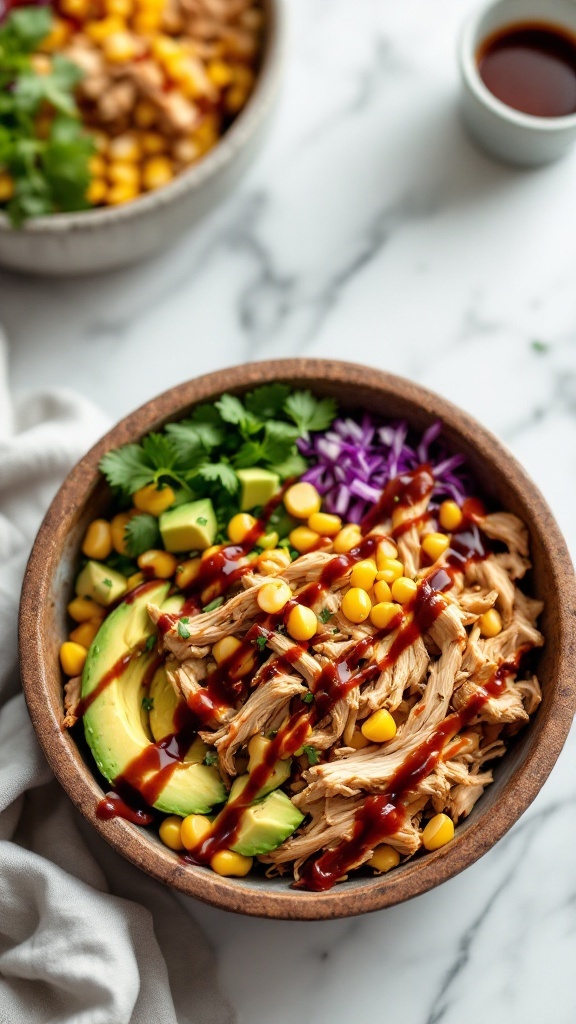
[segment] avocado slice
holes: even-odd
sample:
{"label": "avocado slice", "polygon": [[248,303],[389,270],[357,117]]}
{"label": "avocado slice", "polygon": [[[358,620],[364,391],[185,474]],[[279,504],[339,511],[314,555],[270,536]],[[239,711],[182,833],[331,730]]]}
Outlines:
{"label": "avocado slice", "polygon": [[92,560],[87,563],[78,576],[76,582],[76,592],[78,596],[91,598],[103,606],[108,606],[124,595],[127,589],[127,581],[125,576],[101,563]]}
{"label": "avocado slice", "polygon": [[[148,697],[152,704],[149,713],[149,726],[153,739],[157,742],[177,732],[177,722],[174,717],[178,707],[184,704],[183,700],[178,697],[173,687],[168,680],[164,666],[160,666],[155,674],[148,690]],[[186,762],[203,763],[208,749],[207,745],[198,737],[196,737],[184,759]],[[167,607],[163,605],[163,610]]]}
{"label": "avocado slice", "polygon": [[[291,759],[279,760],[276,764],[268,780],[258,793],[255,799],[260,799],[278,787],[284,784],[290,776],[291,766]],[[229,798],[231,800],[235,799],[243,790],[249,779],[249,775],[245,774],[236,778],[233,783],[230,791]]]}
{"label": "avocado slice", "polygon": [[217,522],[211,499],[206,498],[186,503],[168,510],[160,515],[159,525],[164,545],[167,551],[177,553],[195,550],[204,550],[213,544],[216,536],[217,528]]}
{"label": "avocado slice", "polygon": [[[83,719],[86,738],[101,773],[111,783],[125,772],[131,762],[140,757],[151,743],[147,725],[142,718],[143,711],[142,700],[151,694],[145,684],[157,656],[154,650],[147,652],[144,648],[123,666],[122,671],[98,695],[86,711]],[[122,602],[104,621],[89,650],[82,678],[82,698],[88,697],[99,685],[103,677],[156,631],[146,611],[149,602],[160,606],[166,597],[170,584],[162,581],[152,583],[139,593],[135,600]],[[225,789],[217,769],[186,759],[173,772],[154,805],[159,810],[184,816],[191,813],[207,813],[214,804],[222,803],[226,797]]]}
{"label": "avocado slice", "polygon": [[245,856],[265,854],[275,849],[298,828],[304,819],[304,815],[294,806],[288,796],[282,790],[275,790],[262,800],[255,803],[243,812],[236,840],[230,849]]}
{"label": "avocado slice", "polygon": [[247,468],[236,471],[241,485],[240,507],[241,511],[246,511],[258,506],[266,506],[270,500],[280,487],[280,479],[277,474],[260,467]]}

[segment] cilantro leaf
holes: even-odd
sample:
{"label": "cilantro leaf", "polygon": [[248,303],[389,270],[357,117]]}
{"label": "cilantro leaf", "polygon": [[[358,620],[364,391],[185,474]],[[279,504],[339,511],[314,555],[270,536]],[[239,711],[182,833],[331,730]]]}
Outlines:
{"label": "cilantro leaf", "polygon": [[0,27],[0,46],[3,52],[3,56],[17,54],[28,54],[33,52],[44,38],[49,34],[52,26],[52,12],[46,7],[22,7],[11,10],[10,15]]}
{"label": "cilantro leaf", "polygon": [[204,764],[208,766],[216,766],[218,763],[218,754],[214,751],[207,751],[207,752],[204,758]]}
{"label": "cilantro leaf", "polygon": [[267,636],[258,636],[255,641],[257,648],[258,646],[259,651],[263,651],[266,647],[267,643]]}
{"label": "cilantro leaf", "polygon": [[237,425],[241,425],[246,419],[247,413],[241,401],[236,397],[229,394],[223,394],[220,400],[214,403],[219,412],[222,419],[227,423]]}
{"label": "cilantro leaf", "polygon": [[281,464],[294,453],[294,444],[298,434],[298,430],[290,424],[272,420],[266,423],[264,440],[262,448],[262,458],[271,465]]}
{"label": "cilantro leaf", "polygon": [[319,399],[315,398],[310,391],[298,391],[291,394],[287,399],[284,405],[284,410],[289,417],[297,426],[301,436],[307,438],[310,431],[320,431],[326,429],[332,422],[336,415],[336,401],[330,397]]}
{"label": "cilantro leaf", "polygon": [[182,620],[178,621],[177,629],[178,635],[185,640],[189,638],[191,634],[189,629],[184,625]]}
{"label": "cilantro leaf", "polygon": [[280,476],[281,480],[289,479],[293,477],[298,477],[302,475],[308,467],[306,460],[296,451],[281,462],[276,462],[273,467],[274,471]]}
{"label": "cilantro leaf", "polygon": [[265,385],[255,389],[247,394],[245,400],[246,409],[262,420],[266,420],[274,418],[283,411],[284,404],[290,393],[290,389],[287,385],[277,383],[273,384]]}
{"label": "cilantro leaf", "polygon": [[233,459],[234,466],[238,469],[252,467],[263,459],[263,446],[259,441],[248,440],[240,447]]}
{"label": "cilantro leaf", "polygon": [[217,482],[227,491],[232,494],[238,490],[239,482],[235,472],[229,464],[221,462],[215,463],[207,463],[198,469],[197,476],[206,481],[213,482]]}
{"label": "cilantro leaf", "polygon": [[320,760],[319,752],[315,747],[308,745],[304,745],[303,748],[304,753],[307,755],[308,761],[311,766],[318,764]]}
{"label": "cilantro leaf", "polygon": [[154,699],[147,696],[142,697],[142,705],[143,709],[147,711],[151,711],[154,707]]}
{"label": "cilantro leaf", "polygon": [[314,700],[314,695],[313,693],[309,691],[302,697],[302,701],[307,704],[311,704]]}
{"label": "cilantro leaf", "polygon": [[150,464],[163,473],[169,474],[169,471],[173,468],[176,461],[177,455],[174,445],[170,437],[160,433],[149,433],[142,441],[142,449]]}
{"label": "cilantro leaf", "polygon": [[155,480],[155,470],[146,455],[141,445],[135,443],[126,445],[105,454],[100,461],[99,468],[111,486],[115,488],[119,488],[128,495]]}
{"label": "cilantro leaf", "polygon": [[202,608],[202,613],[207,613],[212,611],[218,608],[222,605],[224,601],[224,597],[218,597],[208,604]]}
{"label": "cilantro leaf", "polygon": [[155,634],[152,634],[147,637],[145,644],[145,649],[148,653],[154,648],[157,638]]}
{"label": "cilantro leaf", "polygon": [[148,550],[157,547],[160,543],[160,534],[157,518],[147,513],[142,513],[130,519],[125,528],[125,540],[128,553],[135,558],[139,555]]}
{"label": "cilantro leaf", "polygon": [[202,462],[207,452],[220,445],[223,440],[223,433],[220,428],[210,423],[198,423],[191,420],[185,420],[178,423],[168,424],[166,430],[172,441],[180,462],[186,465],[186,468],[193,468],[193,466]]}
{"label": "cilantro leaf", "polygon": [[325,624],[332,618],[334,613],[330,611],[326,608],[323,608],[319,614],[319,618],[322,623]]}

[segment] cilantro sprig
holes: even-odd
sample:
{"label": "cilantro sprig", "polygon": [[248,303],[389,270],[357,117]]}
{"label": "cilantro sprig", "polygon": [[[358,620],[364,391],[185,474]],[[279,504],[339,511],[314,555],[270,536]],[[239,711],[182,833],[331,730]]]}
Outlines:
{"label": "cilantro sprig", "polygon": [[[52,55],[40,74],[31,57],[53,26],[53,15],[48,7],[21,7],[13,10],[0,26],[0,171],[7,173],[12,183],[13,193],[1,203],[13,225],[18,226],[28,217],[89,208],[86,193],[90,182],[89,161],[94,151],[93,140],[84,129],[74,97],[74,91],[83,74],[76,64],[59,54]],[[45,129],[39,132],[39,118]]]}
{"label": "cilantro sprig", "polygon": [[[106,454],[100,462],[100,468],[111,486],[127,499],[136,491],[149,484],[159,487],[170,485],[175,491],[177,503],[207,497],[213,501],[219,524],[225,524],[238,509],[239,481],[236,470],[260,466],[278,474],[282,480],[301,475],[308,465],[295,446],[298,438],[308,436],[310,430],[321,430],[330,425],[336,414],[336,405],[332,398],[317,399],[308,391],[292,391],[287,385],[276,383],[255,388],[242,398],[225,393],[212,405],[200,405],[185,419],[167,425],[163,431],[149,434],[138,444],[129,444]],[[126,529],[128,552],[134,557],[158,542],[150,516],[134,516]]]}

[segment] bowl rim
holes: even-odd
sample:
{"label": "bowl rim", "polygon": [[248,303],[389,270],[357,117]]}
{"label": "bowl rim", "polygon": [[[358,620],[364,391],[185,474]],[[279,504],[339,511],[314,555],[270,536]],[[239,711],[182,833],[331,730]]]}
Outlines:
{"label": "bowl rim", "polygon": [[[20,604],[19,649],[23,689],[34,729],[52,770],[78,809],[116,851],[159,881],[215,907],[251,916],[281,919],[318,920],[352,916],[391,906],[426,892],[472,864],[507,832],[536,796],[555,763],[569,731],[576,708],[576,631],[571,627],[576,618],[576,580],[565,541],[543,496],[507,448],[475,419],[444,398],[404,378],[359,364],[319,359],[289,359],[250,363],[214,372],[180,384],[155,397],[118,422],[73,468],[56,494],[40,528],[27,565]],[[96,804],[103,794],[86,761],[78,762],[78,749],[73,739],[62,731],[60,719],[50,704],[49,669],[39,619],[52,600],[51,585],[60,561],[57,539],[65,537],[76,513],[85,505],[99,478],[98,462],[102,454],[184,414],[194,404],[212,400],[219,393],[284,379],[312,387],[319,382],[395,394],[443,421],[458,433],[466,432],[478,447],[486,446],[493,459],[505,460],[508,475],[529,500],[552,571],[555,589],[562,594],[556,669],[549,714],[540,724],[538,738],[504,784],[499,800],[492,806],[489,821],[481,815],[448,846],[406,865],[399,874],[353,881],[324,893],[295,892],[219,876],[205,868],[184,865],[174,854],[138,827],[118,817],[106,822],[96,817]]]}
{"label": "bowl rim", "polygon": [[201,189],[204,184],[224,170],[255,132],[274,101],[279,84],[283,61],[285,27],[284,0],[263,0],[267,29],[265,33],[261,64],[257,74],[253,90],[241,111],[213,148],[199,161],[176,176],[172,181],[158,189],[145,193],[126,203],[117,206],[99,207],[82,211],[56,213],[30,218],[19,228],[12,227],[5,213],[0,211],[0,232],[8,234],[44,233],[58,235],[69,231],[98,230],[109,224],[128,223],[135,218],[178,201],[185,194]]}

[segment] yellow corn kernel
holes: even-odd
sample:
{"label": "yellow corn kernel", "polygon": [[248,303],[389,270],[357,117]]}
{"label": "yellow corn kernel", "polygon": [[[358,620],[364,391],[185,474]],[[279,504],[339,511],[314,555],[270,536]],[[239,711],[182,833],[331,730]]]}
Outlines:
{"label": "yellow corn kernel", "polygon": [[238,665],[235,664],[231,670],[229,670],[229,675],[231,679],[236,680],[252,673],[255,669],[257,664],[255,655],[252,650],[247,650],[242,659]]}
{"label": "yellow corn kernel", "polygon": [[308,527],[320,535],[328,537],[332,537],[339,533],[342,527],[341,517],[318,511],[313,513],[308,519]]}
{"label": "yellow corn kernel", "polygon": [[[119,32],[123,32],[126,28],[124,20],[116,16],[112,16],[96,21],[88,21],[84,27],[84,31],[95,43],[101,43],[109,36]],[[68,0],[68,2],[76,2],[76,0]]]}
{"label": "yellow corn kernel", "polygon": [[223,88],[229,85],[232,80],[233,74],[231,66],[227,63],[220,60],[214,59],[209,61],[206,70],[210,81],[219,88]]}
{"label": "yellow corn kernel", "polygon": [[130,575],[127,579],[127,590],[130,591],[134,589],[143,583],[145,579],[143,572],[137,572]]}
{"label": "yellow corn kernel", "polygon": [[375,603],[386,602],[391,602],[392,598],[391,590],[389,584],[384,580],[380,580],[377,578],[373,588]]}
{"label": "yellow corn kernel", "polygon": [[290,556],[284,549],[278,548],[266,551],[258,557],[257,562],[258,571],[265,575],[270,575],[274,574],[290,565]]}
{"label": "yellow corn kernel", "polygon": [[69,640],[88,649],[99,630],[102,623],[102,619],[94,619],[82,623],[69,633]]}
{"label": "yellow corn kernel", "polygon": [[449,538],[444,534],[435,532],[426,535],[422,540],[421,546],[426,555],[433,561],[438,560],[449,546]]}
{"label": "yellow corn kernel", "polygon": [[242,877],[248,874],[252,867],[253,861],[253,857],[247,857],[230,850],[221,850],[214,854],[210,861],[211,868],[218,874],[227,877]]}
{"label": "yellow corn kernel", "polygon": [[106,201],[108,205],[119,205],[134,200],[138,195],[138,189],[126,184],[117,184],[112,186],[107,190]]}
{"label": "yellow corn kernel", "polygon": [[166,551],[150,549],[139,556],[137,562],[140,569],[150,571],[155,578],[166,579],[171,578],[175,573],[177,566],[177,561],[174,555]]}
{"label": "yellow corn kernel", "polygon": [[143,187],[147,190],[152,190],[165,185],[172,180],[173,174],[173,169],[172,162],[166,156],[155,156],[145,161],[142,171],[142,177]]}
{"label": "yellow corn kernel", "polygon": [[454,837],[454,823],[445,813],[438,813],[427,824],[422,833],[422,841],[424,848],[430,851],[438,849],[450,842]]}
{"label": "yellow corn kernel", "polygon": [[79,643],[70,641],[65,641],[60,648],[60,660],[62,668],[65,674],[71,677],[80,675],[83,670],[87,654],[87,648]]}
{"label": "yellow corn kernel", "polygon": [[212,826],[210,820],[203,815],[197,814],[191,814],[183,819],[181,826],[181,841],[183,846],[188,850],[193,850],[205,840],[211,832]]}
{"label": "yellow corn kernel", "polygon": [[165,137],[158,132],[150,131],[146,131],[141,134],[141,144],[143,153],[150,156],[163,153],[167,148],[167,141]]}
{"label": "yellow corn kernel", "polygon": [[122,512],[113,517],[110,524],[111,530],[112,543],[115,551],[119,554],[123,555],[127,555],[126,538],[125,533],[126,527],[133,514],[126,512]]}
{"label": "yellow corn kernel", "polygon": [[9,174],[5,172],[0,172],[0,202],[4,202],[10,200],[14,194],[14,184],[13,180]]}
{"label": "yellow corn kernel", "polygon": [[321,505],[321,498],[316,488],[311,484],[307,482],[298,482],[287,489],[284,495],[284,504],[288,513],[295,518],[300,519],[307,519],[314,513],[319,512]]}
{"label": "yellow corn kernel", "polygon": [[478,621],[480,627],[481,635],[487,638],[492,638],[498,635],[502,630],[503,626],[501,617],[498,611],[494,607],[480,616]]}
{"label": "yellow corn kernel", "polygon": [[279,536],[276,531],[272,531],[272,532],[261,535],[258,539],[258,546],[264,549],[275,549],[277,544],[279,540]]}
{"label": "yellow corn kernel", "polygon": [[214,644],[212,648],[212,656],[218,664],[232,657],[242,645],[240,640],[234,636],[226,636]]}
{"label": "yellow corn kernel", "polygon": [[165,818],[161,823],[159,829],[159,835],[162,842],[170,849],[176,851],[182,850],[183,846],[181,834],[182,828],[182,819],[174,815],[172,815]]}
{"label": "yellow corn kernel", "polygon": [[104,0],[104,6],[106,14],[116,16],[127,20],[133,12],[133,0]]}
{"label": "yellow corn kernel", "polygon": [[176,570],[176,576],[175,581],[180,589],[185,590],[196,581],[200,572],[201,558],[194,558],[180,563]]}
{"label": "yellow corn kernel", "polygon": [[339,554],[343,553],[347,553],[357,547],[362,538],[362,533],[360,527],[355,524],[346,524],[334,538],[333,547],[334,552]]}
{"label": "yellow corn kernel", "polygon": [[396,559],[391,558],[381,559],[377,577],[378,580],[383,580],[390,585],[396,580],[404,575],[404,566],[402,562]]}
{"label": "yellow corn kernel", "polygon": [[379,709],[367,718],[361,725],[361,731],[365,738],[372,742],[381,743],[388,741],[395,736],[397,729],[396,724],[391,714],[385,709]]}
{"label": "yellow corn kernel", "polygon": [[276,579],[264,584],[259,588],[257,596],[257,602],[262,611],[268,614],[275,614],[281,611],[292,597],[292,592],[290,587],[285,581]]}
{"label": "yellow corn kernel", "polygon": [[386,567],[382,565],[383,561],[386,565],[389,559],[396,559],[398,554],[396,545],[389,538],[383,538],[378,544],[376,554],[376,561],[379,570]]}
{"label": "yellow corn kernel", "polygon": [[108,155],[111,160],[123,162],[138,162],[142,156],[142,148],[136,135],[132,133],[127,132],[110,139],[108,147]]}
{"label": "yellow corn kernel", "polygon": [[304,642],[310,639],[315,635],[318,625],[317,617],[312,609],[304,605],[298,604],[289,612],[287,623],[287,628],[291,637],[298,642]]}
{"label": "yellow corn kernel", "polygon": [[409,603],[415,595],[417,591],[417,585],[414,580],[403,576],[395,580],[391,586],[391,593],[393,600],[402,605]]}
{"label": "yellow corn kernel", "polygon": [[353,733],[348,745],[352,747],[356,750],[360,750],[369,745],[369,740],[364,737],[360,729],[356,728]]}
{"label": "yellow corn kernel", "polygon": [[199,150],[192,138],[179,138],[172,144],[171,153],[174,159],[179,162],[185,164],[192,163],[199,155]]}
{"label": "yellow corn kernel", "polygon": [[90,7],[90,0],[61,0],[60,9],[63,14],[75,20],[81,21],[85,19],[89,13]]}
{"label": "yellow corn kernel", "polygon": [[101,155],[95,154],[89,160],[88,166],[90,173],[93,177],[106,177],[106,163]]}
{"label": "yellow corn kernel", "polygon": [[272,741],[259,734],[253,736],[250,740],[248,744],[249,761],[248,770],[250,772],[263,762],[265,754]]}
{"label": "yellow corn kernel", "polygon": [[218,140],[220,132],[220,125],[218,120],[212,115],[206,115],[202,122],[198,125],[193,134],[193,140],[198,149],[200,155],[205,153],[215,145]]}
{"label": "yellow corn kernel", "polygon": [[388,627],[392,621],[398,617],[401,610],[399,605],[391,602],[379,602],[373,606],[370,615],[371,623],[378,629],[383,629]]}
{"label": "yellow corn kernel", "polygon": [[463,518],[463,513],[455,501],[447,500],[441,504],[439,511],[439,522],[441,527],[449,532],[455,530],[461,525]]}
{"label": "yellow corn kernel", "polygon": [[45,53],[51,53],[56,52],[64,48],[68,42],[71,32],[69,24],[60,18],[54,17],[52,23],[52,27],[49,33],[40,44],[39,49]]}
{"label": "yellow corn kernel", "polygon": [[221,550],[221,545],[215,544],[205,549],[202,553],[201,558],[202,561],[209,559],[213,555]]}
{"label": "yellow corn kernel", "polygon": [[100,561],[106,560],[112,551],[112,540],[111,527],[109,522],[103,519],[95,519],[88,527],[82,545],[82,552],[86,557]]}
{"label": "yellow corn kernel", "polygon": [[227,533],[230,540],[233,544],[241,544],[248,538],[256,526],[257,520],[248,513],[238,513],[228,522]]}
{"label": "yellow corn kernel", "polygon": [[126,186],[138,192],[140,184],[140,174],[138,166],[134,163],[118,161],[113,161],[108,164],[108,180],[114,185]]}
{"label": "yellow corn kernel", "polygon": [[393,868],[397,867],[400,862],[400,856],[399,852],[388,844],[381,844],[375,848],[373,855],[368,862],[368,866],[372,867],[379,873],[383,873],[387,872]]}
{"label": "yellow corn kernel", "polygon": [[162,13],[154,10],[141,10],[134,16],[133,25],[134,29],[138,34],[146,36],[155,34],[161,25],[162,19]]}
{"label": "yellow corn kernel", "polygon": [[350,585],[354,588],[361,588],[362,590],[369,591],[373,585],[378,571],[376,564],[372,559],[365,559],[360,561],[353,567],[350,578]]}
{"label": "yellow corn kernel", "polygon": [[171,57],[182,52],[181,45],[169,36],[160,34],[153,39],[151,45],[152,53],[155,58],[162,63]]}
{"label": "yellow corn kernel", "polygon": [[172,506],[175,500],[175,494],[173,490],[170,486],[166,486],[159,488],[154,484],[150,484],[141,488],[137,491],[132,496],[135,507],[140,511],[148,513],[158,518],[165,511]]}
{"label": "yellow corn kernel", "polygon": [[351,622],[360,623],[366,620],[370,614],[372,606],[367,592],[359,587],[353,587],[344,594],[341,605],[341,611]]}
{"label": "yellow corn kernel", "polygon": [[237,113],[242,109],[246,102],[250,91],[242,86],[234,85],[227,90],[224,98],[225,106],[228,112],[233,113]]}
{"label": "yellow corn kernel", "polygon": [[307,526],[299,526],[292,530],[289,535],[290,543],[295,550],[302,554],[314,550],[317,546],[320,539],[319,535],[314,531],[310,530]]}
{"label": "yellow corn kernel", "polygon": [[133,115],[134,121],[137,127],[144,129],[152,127],[156,122],[158,118],[158,109],[156,105],[145,99],[140,99],[135,105]]}
{"label": "yellow corn kernel", "polygon": [[136,39],[130,32],[123,31],[121,32],[116,32],[106,37],[103,41],[102,49],[107,60],[112,63],[122,63],[132,61],[138,53],[138,43]]}
{"label": "yellow corn kernel", "polygon": [[75,597],[67,606],[68,615],[75,621],[81,623],[95,619],[103,620],[105,613],[105,609],[90,598],[84,597]]}
{"label": "yellow corn kernel", "polygon": [[102,178],[93,178],[88,187],[86,194],[86,200],[92,205],[96,206],[104,202],[108,188],[106,181]]}

